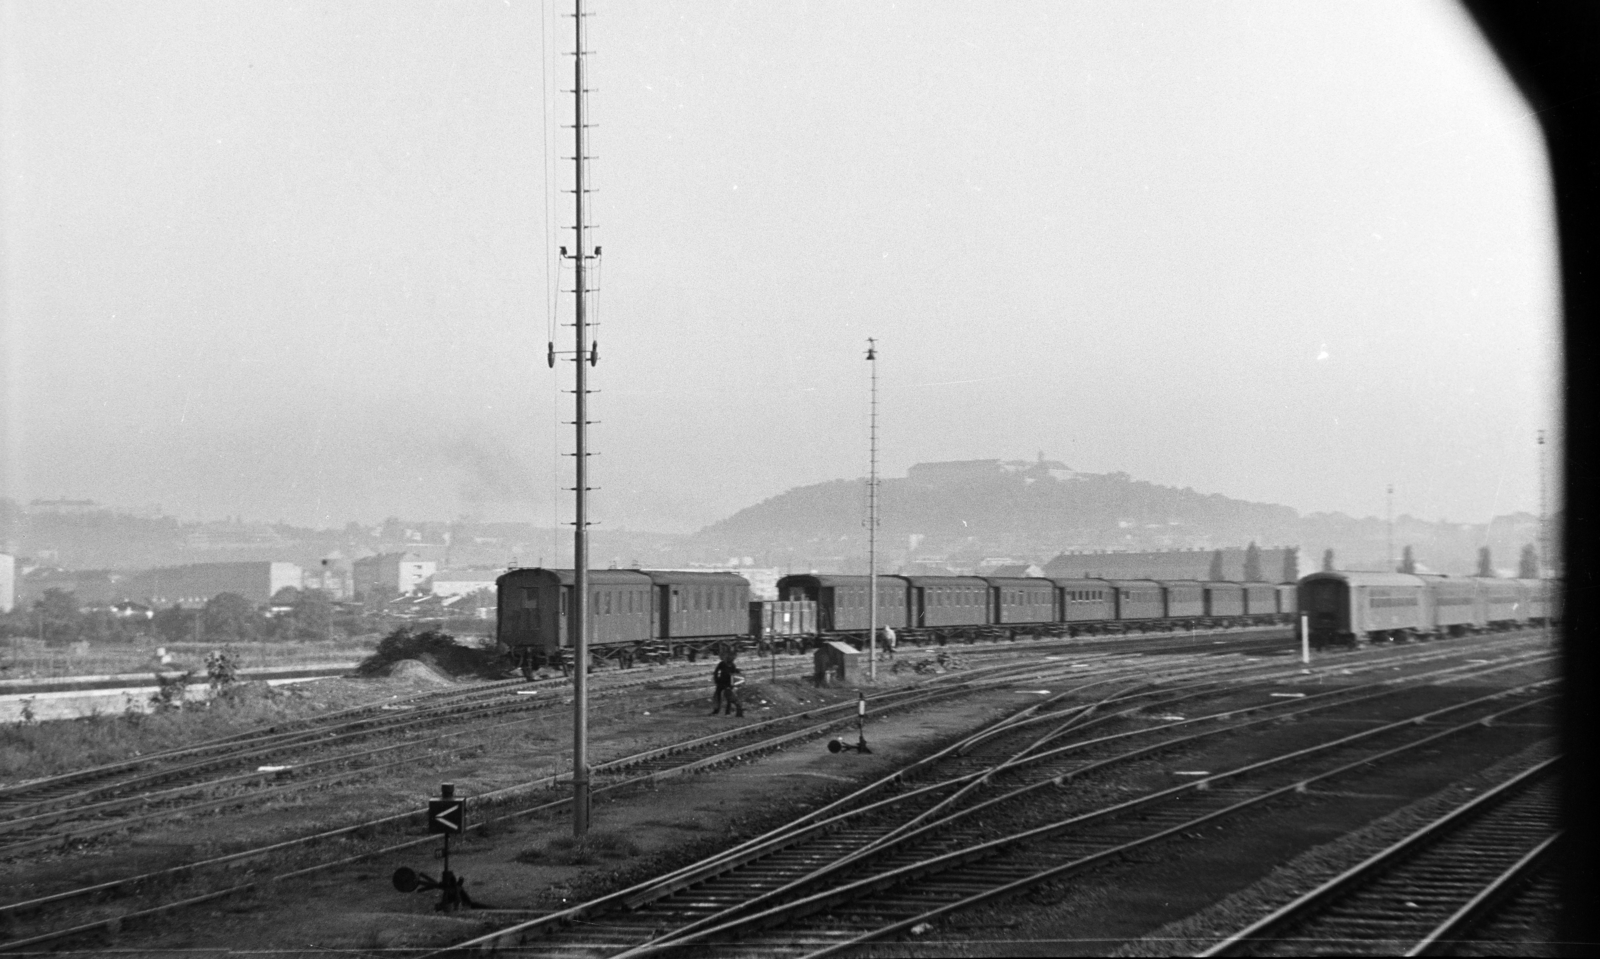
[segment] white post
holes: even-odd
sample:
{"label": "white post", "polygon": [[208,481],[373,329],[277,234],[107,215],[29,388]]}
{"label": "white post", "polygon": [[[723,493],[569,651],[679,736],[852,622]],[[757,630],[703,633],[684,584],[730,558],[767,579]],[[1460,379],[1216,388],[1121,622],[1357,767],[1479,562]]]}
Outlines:
{"label": "white post", "polygon": [[1310,664],[1309,628],[1309,621],[1308,614],[1301,613],[1298,620],[1301,643],[1301,660],[1303,664]]}

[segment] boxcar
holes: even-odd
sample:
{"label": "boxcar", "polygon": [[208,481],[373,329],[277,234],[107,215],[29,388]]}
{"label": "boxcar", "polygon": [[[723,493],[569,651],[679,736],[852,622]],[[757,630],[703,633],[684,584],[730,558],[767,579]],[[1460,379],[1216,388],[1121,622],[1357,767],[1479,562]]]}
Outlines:
{"label": "boxcar", "polygon": [[991,603],[990,622],[997,624],[1054,624],[1059,616],[1055,585],[1046,578],[1005,578],[985,577]]}
{"label": "boxcar", "polygon": [[1242,584],[1245,613],[1253,618],[1265,616],[1274,617],[1278,614],[1277,589],[1273,584],[1253,582]]}
{"label": "boxcar", "polygon": [[1059,615],[1060,621],[1068,623],[1110,623],[1116,619],[1116,591],[1112,583],[1099,579],[1053,579],[1053,583],[1060,595],[1061,610]]}
{"label": "boxcar", "polygon": [[1206,582],[1202,586],[1204,597],[1204,616],[1214,619],[1227,619],[1245,616],[1245,590],[1243,585],[1237,583],[1221,582]]}
{"label": "boxcar", "polygon": [[[817,628],[820,633],[860,631],[864,636],[869,626],[870,577],[862,575],[793,574],[782,577],[778,582],[779,600],[809,600],[816,603]],[[908,598],[906,578],[881,574],[878,579],[878,625],[901,629],[907,625]]]}
{"label": "boxcar", "polygon": [[1163,589],[1157,582],[1145,580],[1117,580],[1108,582],[1115,595],[1116,616],[1119,621],[1127,621],[1159,619],[1166,615]]}
{"label": "boxcar", "polygon": [[1205,613],[1205,598],[1202,584],[1197,581],[1175,580],[1177,581],[1157,581],[1165,596],[1165,616],[1170,619],[1179,620],[1204,617]]}
{"label": "boxcar", "polygon": [[[497,578],[497,641],[509,648],[525,675],[545,666],[569,666],[571,643],[569,619],[573,581],[572,570],[525,568],[509,571]],[[637,649],[650,643],[655,635],[651,577],[633,570],[591,570],[588,581],[590,596],[589,640],[592,657],[630,663]]]}
{"label": "boxcar", "polygon": [[1426,582],[1418,577],[1404,574],[1348,572],[1317,572],[1302,578],[1299,584],[1299,606],[1309,614],[1310,640],[1315,645],[1353,642],[1366,639],[1393,638],[1430,631],[1433,626]]}
{"label": "boxcar", "polygon": [[990,621],[990,602],[988,596],[988,585],[983,579],[975,577],[959,577],[909,576],[904,578],[909,588],[908,603],[909,625],[914,628],[961,627],[986,626]]}

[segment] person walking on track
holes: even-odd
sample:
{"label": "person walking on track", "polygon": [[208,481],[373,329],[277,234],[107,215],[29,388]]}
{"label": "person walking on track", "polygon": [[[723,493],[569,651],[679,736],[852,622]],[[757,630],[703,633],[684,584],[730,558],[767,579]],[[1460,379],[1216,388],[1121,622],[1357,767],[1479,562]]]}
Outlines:
{"label": "person walking on track", "polygon": [[736,676],[742,676],[742,671],[734,664],[735,652],[726,652],[712,674],[715,687],[712,715],[716,715],[720,707],[725,715],[733,711],[738,717],[742,717],[743,711],[736,690]]}

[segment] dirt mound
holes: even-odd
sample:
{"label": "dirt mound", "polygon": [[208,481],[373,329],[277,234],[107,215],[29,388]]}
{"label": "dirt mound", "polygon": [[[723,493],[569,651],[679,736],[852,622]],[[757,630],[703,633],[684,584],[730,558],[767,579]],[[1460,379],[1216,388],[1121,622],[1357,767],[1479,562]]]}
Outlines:
{"label": "dirt mound", "polygon": [[394,663],[388,667],[387,673],[388,677],[437,684],[449,684],[454,681],[432,665],[420,659],[405,659]]}

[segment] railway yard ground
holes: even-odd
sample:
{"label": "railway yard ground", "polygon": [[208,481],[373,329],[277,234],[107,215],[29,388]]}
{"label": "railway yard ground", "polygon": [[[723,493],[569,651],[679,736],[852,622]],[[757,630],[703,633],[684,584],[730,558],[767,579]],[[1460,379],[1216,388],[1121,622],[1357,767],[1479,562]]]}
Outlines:
{"label": "railway yard ground", "polygon": [[[866,754],[827,751],[831,737],[854,743],[856,686],[812,687],[809,658],[745,659],[744,717],[710,716],[710,662],[594,673],[589,736],[597,790],[589,841],[573,844],[566,800],[571,742],[570,688],[562,681],[439,684],[418,679],[336,680],[306,686],[289,717],[248,733],[225,725],[159,752],[100,758],[113,766],[0,787],[0,954],[408,956],[496,949],[503,955],[614,956],[653,941],[660,955],[814,955],[846,947],[863,956],[1191,955],[1214,947],[1421,827],[1524,772],[1530,790],[1554,769],[1554,642],[1539,631],[1323,652],[1302,667],[1286,629],[1227,634],[986,644],[902,650],[867,693]],[[399,893],[390,878],[401,867],[438,877],[440,864],[418,812],[446,781],[468,800],[468,834],[452,842],[450,866],[483,909],[437,912],[438,892]],[[1504,928],[1490,954],[1550,955],[1551,907],[1515,888],[1474,928]],[[1273,952],[1317,942],[1319,926],[1274,927]],[[1420,914],[1441,897],[1422,891],[1400,901]]]}

